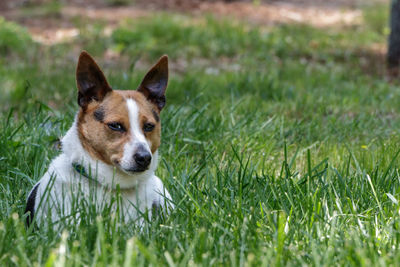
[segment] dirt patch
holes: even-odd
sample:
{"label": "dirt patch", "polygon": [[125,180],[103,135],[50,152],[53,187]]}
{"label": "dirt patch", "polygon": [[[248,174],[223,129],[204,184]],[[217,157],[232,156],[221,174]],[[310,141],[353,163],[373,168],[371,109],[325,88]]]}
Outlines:
{"label": "dirt patch", "polygon": [[258,1],[226,1],[172,0],[134,0],[134,4],[126,6],[110,6],[111,0],[91,0],[87,1],[75,0],[63,1],[59,8],[51,11],[47,14],[37,15],[26,12],[30,9],[52,4],[50,0],[2,0],[0,4],[0,15],[17,22],[28,28],[35,40],[45,44],[53,44],[69,40],[78,35],[78,30],[75,25],[77,17],[87,20],[101,20],[108,25],[108,31],[122,20],[129,18],[136,18],[151,15],[156,11],[162,11],[169,10],[195,16],[212,13],[217,17],[231,17],[253,23],[265,25],[271,25],[279,23],[303,23],[318,27],[327,27],[357,24],[361,22],[360,0],[292,0]]}
{"label": "dirt patch", "polygon": [[277,2],[256,5],[251,3],[243,2],[235,2],[227,4],[222,2],[212,3],[202,3],[197,10],[193,12],[198,13],[211,13],[224,16],[232,16],[241,19],[260,24],[293,23],[302,23],[309,24],[316,27],[324,27],[338,25],[348,25],[360,23],[361,11],[357,9],[351,9],[340,5],[336,6],[328,5],[311,5],[301,4],[289,1],[275,1]]}

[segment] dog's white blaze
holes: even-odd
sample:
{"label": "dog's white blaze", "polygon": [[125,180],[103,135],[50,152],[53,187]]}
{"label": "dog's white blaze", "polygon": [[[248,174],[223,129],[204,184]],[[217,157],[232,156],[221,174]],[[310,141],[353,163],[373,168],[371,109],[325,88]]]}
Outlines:
{"label": "dog's white blaze", "polygon": [[146,138],[141,130],[139,119],[139,108],[136,102],[132,99],[127,99],[126,102],[127,106],[130,125],[131,139],[124,147],[124,151],[122,160],[121,164],[123,168],[130,168],[133,162],[133,156],[138,146],[142,145],[151,153],[150,149],[150,145]]}
{"label": "dog's white blaze", "polygon": [[132,136],[132,141],[137,142],[141,142],[146,143],[146,140],[144,135],[140,128],[139,115],[139,109],[136,103],[133,99],[127,99],[126,103],[127,103],[129,119],[130,124],[130,128]]}

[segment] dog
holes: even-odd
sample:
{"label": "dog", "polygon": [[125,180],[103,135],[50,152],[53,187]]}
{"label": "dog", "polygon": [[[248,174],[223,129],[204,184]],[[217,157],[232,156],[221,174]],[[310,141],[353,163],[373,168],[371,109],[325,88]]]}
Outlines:
{"label": "dog", "polygon": [[164,187],[163,183],[155,174],[158,158],[158,149],[160,145],[161,130],[160,113],[166,102],[165,93],[168,81],[168,56],[162,56],[154,66],[149,70],[136,90],[113,90],[95,60],[84,50],[80,55],[76,70],[76,80],[78,91],[78,104],[80,108],[71,127],[61,141],[62,153],[52,161],[46,173],[33,188],[28,195],[26,209],[28,227],[35,217],[35,223],[55,223],[72,217],[80,219],[79,203],[83,201],[92,202],[100,209],[108,205],[116,195],[120,195],[119,205],[112,204],[111,209],[119,212],[124,222],[135,220],[142,224],[146,213],[150,218],[160,211],[167,213],[174,207],[169,193]]}

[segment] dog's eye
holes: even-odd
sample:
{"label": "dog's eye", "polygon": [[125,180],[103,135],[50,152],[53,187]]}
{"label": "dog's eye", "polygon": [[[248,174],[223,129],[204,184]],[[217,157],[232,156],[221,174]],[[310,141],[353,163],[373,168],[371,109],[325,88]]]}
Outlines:
{"label": "dog's eye", "polygon": [[145,123],[143,127],[143,131],[145,132],[149,132],[153,131],[153,130],[155,127],[155,125],[151,123]]}
{"label": "dog's eye", "polygon": [[125,129],[122,124],[115,122],[111,122],[113,123],[108,123],[107,125],[111,130],[121,132],[125,132]]}

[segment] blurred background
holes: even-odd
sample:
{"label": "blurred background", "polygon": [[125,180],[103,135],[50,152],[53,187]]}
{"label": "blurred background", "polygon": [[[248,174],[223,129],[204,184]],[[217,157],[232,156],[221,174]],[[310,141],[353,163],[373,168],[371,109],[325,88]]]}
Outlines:
{"label": "blurred background", "polygon": [[[98,60],[111,78],[114,87],[132,86],[133,80],[163,54],[169,54],[171,63],[172,79],[177,79],[184,74],[189,75],[185,80],[188,85],[186,92],[176,93],[171,100],[179,102],[198,93],[204,81],[200,76],[234,75],[248,71],[271,74],[284,67],[283,73],[290,72],[288,83],[297,84],[303,75],[297,67],[304,66],[356,69],[364,73],[381,77],[387,74],[385,59],[389,26],[390,1],[376,0],[256,0],[252,1],[161,0],[1,0],[0,6],[0,88],[2,110],[31,101],[39,101],[53,108],[59,108],[75,99],[74,82],[74,68],[80,51],[86,49]],[[269,90],[263,94],[274,95],[282,93]],[[211,95],[217,93],[212,90]]]}

